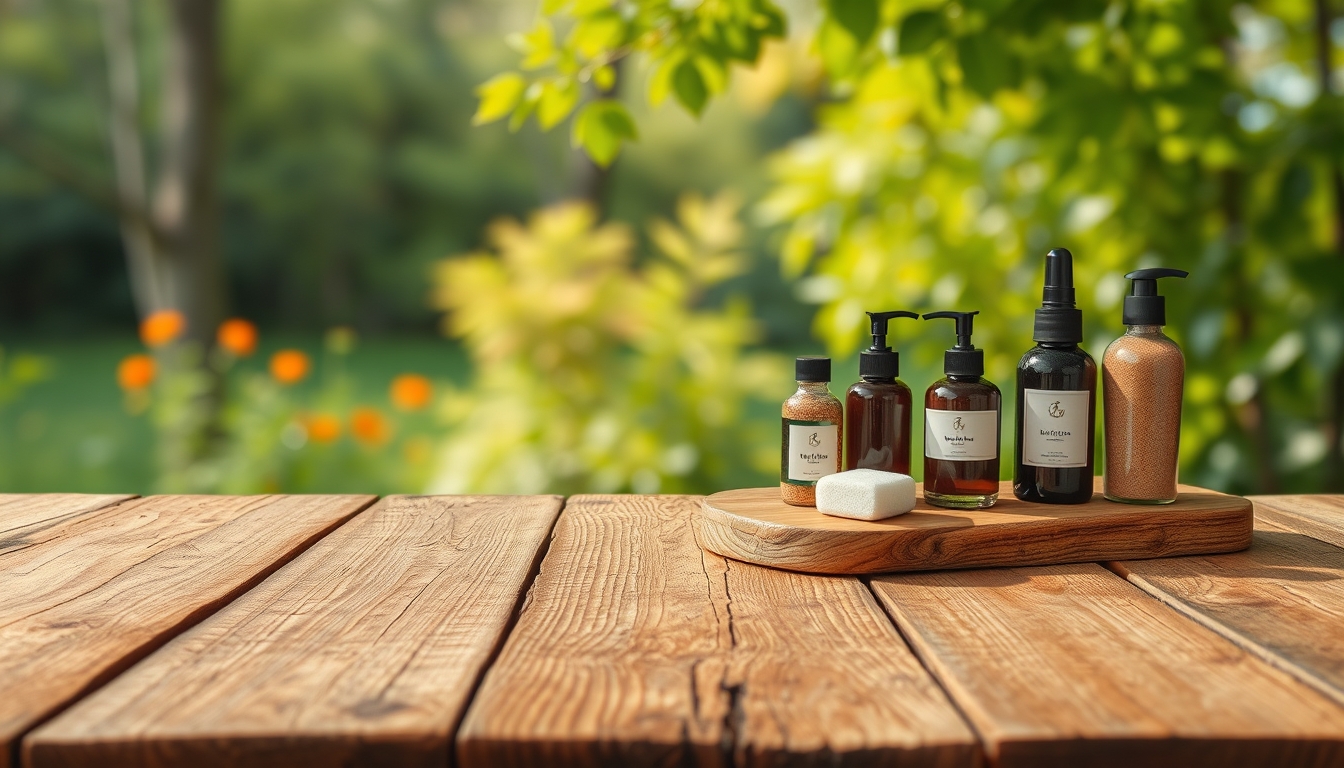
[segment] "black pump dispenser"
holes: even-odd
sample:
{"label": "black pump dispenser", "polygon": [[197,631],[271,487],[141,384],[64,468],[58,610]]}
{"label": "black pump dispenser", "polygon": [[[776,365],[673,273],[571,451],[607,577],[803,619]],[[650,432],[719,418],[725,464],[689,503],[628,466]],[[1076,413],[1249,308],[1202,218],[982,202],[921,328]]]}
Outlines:
{"label": "black pump dispenser", "polygon": [[872,347],[860,353],[859,372],[861,377],[867,379],[895,379],[899,374],[899,353],[893,351],[886,341],[888,333],[888,324],[891,319],[900,317],[918,319],[918,313],[906,311],[888,311],[884,312],[869,312],[872,338]]}
{"label": "black pump dispenser", "polygon": [[972,345],[973,319],[980,311],[965,312],[941,311],[922,315],[925,320],[946,318],[955,320],[956,345],[945,352],[944,373],[951,376],[981,377],[984,373],[984,350],[977,349]]}
{"label": "black pump dispenser", "polygon": [[1082,312],[1075,307],[1072,254],[1065,248],[1055,248],[1046,255],[1042,308],[1035,311],[1033,338],[1037,343],[1060,344],[1075,344],[1082,341]]}
{"label": "black pump dispenser", "polygon": [[1162,326],[1166,325],[1165,307],[1165,298],[1158,294],[1157,279],[1169,277],[1186,278],[1189,273],[1183,270],[1168,268],[1152,268],[1137,270],[1126,274],[1124,278],[1132,280],[1131,293],[1124,298],[1122,321],[1125,325],[1151,325]]}

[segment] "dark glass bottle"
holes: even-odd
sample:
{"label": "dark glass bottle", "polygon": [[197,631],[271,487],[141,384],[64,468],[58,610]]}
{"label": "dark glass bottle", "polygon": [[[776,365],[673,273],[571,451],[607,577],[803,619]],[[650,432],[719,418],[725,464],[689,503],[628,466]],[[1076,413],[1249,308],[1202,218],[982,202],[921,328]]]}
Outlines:
{"label": "dark glass bottle", "polygon": [[945,377],[929,387],[925,395],[925,422],[924,499],[933,505],[954,508],[987,508],[997,503],[999,487],[1001,424],[1001,394],[997,387],[983,378],[984,366],[983,351],[974,348],[971,342],[973,317],[979,312],[937,312],[924,315],[925,319],[951,318],[957,322],[957,344],[945,353]]}
{"label": "dark glass bottle", "polygon": [[867,468],[904,474],[910,474],[911,417],[913,398],[910,388],[899,379],[899,355],[886,345],[887,326],[890,319],[898,317],[919,318],[917,313],[902,311],[870,313],[873,340],[871,348],[860,354],[860,380],[848,389],[845,404],[845,469]]}
{"label": "dark glass bottle", "polygon": [[1061,504],[1087,503],[1093,495],[1094,456],[1097,366],[1089,354],[1077,346],[1082,337],[1081,311],[1075,308],[1071,253],[1062,247],[1047,254],[1043,306],[1036,313],[1033,337],[1037,344],[1024,355],[1017,368],[1014,495],[1024,501]]}

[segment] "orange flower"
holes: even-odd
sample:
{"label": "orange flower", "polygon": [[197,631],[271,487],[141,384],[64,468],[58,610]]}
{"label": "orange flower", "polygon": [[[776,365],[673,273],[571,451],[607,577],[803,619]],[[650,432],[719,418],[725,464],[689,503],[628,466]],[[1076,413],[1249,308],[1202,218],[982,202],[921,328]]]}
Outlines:
{"label": "orange flower", "polygon": [[310,366],[310,360],[306,354],[297,350],[288,349],[278,351],[272,355],[269,366],[272,376],[282,384],[289,385],[297,383],[307,376]]}
{"label": "orange flower", "polygon": [[156,372],[156,365],[153,358],[145,354],[132,354],[121,360],[117,368],[117,380],[120,387],[125,390],[131,391],[142,390],[146,388],[153,382]]}
{"label": "orange flower", "polygon": [[257,345],[258,333],[255,325],[247,320],[236,318],[224,321],[219,327],[217,333],[217,342],[220,347],[238,357],[244,357],[249,356],[255,352]]}
{"label": "orange flower", "polygon": [[341,430],[340,421],[334,415],[322,413],[309,416],[306,421],[306,427],[309,438],[316,443],[330,443],[339,438]]}
{"label": "orange flower", "polygon": [[180,311],[168,309],[156,311],[144,318],[140,325],[139,331],[142,342],[149,347],[158,347],[169,343],[180,337],[186,329],[186,318]]}
{"label": "orange flower", "polygon": [[428,405],[432,397],[432,385],[427,377],[416,374],[403,374],[398,376],[392,381],[390,389],[390,398],[395,407],[404,411],[416,411]]}
{"label": "orange flower", "polygon": [[358,440],[366,444],[375,445],[385,442],[389,436],[389,427],[385,418],[375,408],[361,407],[354,410],[351,417],[351,431]]}

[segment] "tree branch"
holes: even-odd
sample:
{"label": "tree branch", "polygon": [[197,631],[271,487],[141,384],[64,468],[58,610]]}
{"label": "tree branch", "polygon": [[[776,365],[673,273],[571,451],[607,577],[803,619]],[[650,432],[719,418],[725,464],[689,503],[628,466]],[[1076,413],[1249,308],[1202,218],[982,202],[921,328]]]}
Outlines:
{"label": "tree branch", "polygon": [[80,168],[66,160],[63,155],[26,138],[8,126],[0,123],[0,145],[18,160],[93,204],[120,218],[136,221],[150,228],[155,234],[156,239],[160,236],[146,208],[133,206],[119,196],[114,189],[102,183]]}

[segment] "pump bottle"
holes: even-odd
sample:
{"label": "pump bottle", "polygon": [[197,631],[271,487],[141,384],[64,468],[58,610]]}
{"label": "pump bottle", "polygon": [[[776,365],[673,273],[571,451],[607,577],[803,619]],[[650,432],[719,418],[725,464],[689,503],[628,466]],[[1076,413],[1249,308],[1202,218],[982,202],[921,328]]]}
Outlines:
{"label": "pump bottle", "polygon": [[904,311],[869,312],[872,346],[860,354],[860,381],[851,386],[846,394],[844,435],[846,446],[845,469],[867,468],[904,474],[910,474],[910,457],[912,394],[910,388],[899,379],[899,355],[886,342],[889,320],[896,318],[919,319],[918,313]]}
{"label": "pump bottle", "polygon": [[988,508],[998,500],[1000,460],[1001,396],[997,387],[984,379],[984,352],[972,345],[973,320],[978,311],[962,312],[943,311],[922,315],[925,320],[946,318],[955,320],[956,343],[944,356],[945,377],[930,386],[925,393],[925,423],[924,498],[932,505],[953,508]]}
{"label": "pump bottle", "polygon": [[1165,335],[1165,298],[1158,294],[1158,279],[1169,277],[1187,278],[1187,271],[1164,268],[1136,270],[1124,276],[1132,281],[1131,294],[1124,299],[1122,321],[1127,327],[1126,333],[1108,346],[1103,359],[1103,389],[1106,459],[1103,493],[1108,500],[1138,504],[1168,504],[1177,499],[1177,469],[1185,360],[1178,345]]}
{"label": "pump bottle", "polygon": [[1093,494],[1095,420],[1097,367],[1091,356],[1077,345],[1082,339],[1082,312],[1075,307],[1072,253],[1059,247],[1046,255],[1042,307],[1036,311],[1033,338],[1038,343],[1023,356],[1017,369],[1014,486],[1014,495],[1023,501],[1059,504],[1087,503]]}

